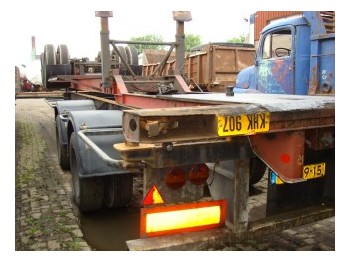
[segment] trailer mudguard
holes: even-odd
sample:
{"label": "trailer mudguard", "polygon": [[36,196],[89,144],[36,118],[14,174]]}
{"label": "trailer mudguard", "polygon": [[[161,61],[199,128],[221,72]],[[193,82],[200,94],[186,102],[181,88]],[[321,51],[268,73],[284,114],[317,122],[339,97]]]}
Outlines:
{"label": "trailer mudguard", "polygon": [[[113,148],[113,144],[124,142],[124,137],[122,131],[122,112],[118,110],[86,110],[84,111],[71,111],[68,116],[67,131],[68,129],[70,170],[72,177],[75,201],[78,207],[81,212],[90,212],[98,210],[104,207],[108,208],[125,206],[130,202],[133,194],[133,177],[136,171],[133,172],[118,165],[110,164],[121,159],[120,153]],[[104,152],[103,156],[97,153],[100,151]]]}
{"label": "trailer mudguard", "polygon": [[57,101],[55,113],[56,124],[57,130],[57,137],[59,140],[59,144],[67,146],[68,144],[67,126],[68,120],[68,113],[72,111],[78,111],[95,110],[96,108],[94,102],[91,100],[66,100],[64,101]]}
{"label": "trailer mudguard", "polygon": [[[107,162],[103,161],[94,151],[90,149],[88,145],[79,137],[78,132],[82,130],[92,130],[93,135],[88,137],[103,151],[110,157],[114,159],[120,159],[120,154],[112,147],[116,143],[121,143],[125,140],[122,131],[122,112],[117,110],[91,110],[89,111],[73,111],[69,113],[68,128],[70,137],[73,132],[75,133],[74,137],[75,141],[73,141],[75,149],[79,177],[88,177],[111,175],[125,173],[129,173],[131,172],[120,168],[109,166]],[[109,129],[113,129],[116,132],[104,132]]]}
{"label": "trailer mudguard", "polygon": [[72,111],[83,110],[95,110],[95,106],[93,100],[77,100],[73,101],[67,100],[65,101],[57,101],[55,109],[56,133],[56,138],[58,158],[60,166],[64,171],[70,169],[69,152],[68,143],[69,145],[68,136],[67,124],[68,120],[68,113]]}

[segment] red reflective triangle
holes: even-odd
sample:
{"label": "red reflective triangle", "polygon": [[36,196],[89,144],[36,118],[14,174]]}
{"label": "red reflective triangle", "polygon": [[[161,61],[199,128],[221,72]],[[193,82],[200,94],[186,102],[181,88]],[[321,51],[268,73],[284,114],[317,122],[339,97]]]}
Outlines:
{"label": "red reflective triangle", "polygon": [[153,185],[149,190],[142,202],[143,207],[145,205],[160,204],[164,203],[164,201],[162,197],[159,192],[159,191],[155,185]]}

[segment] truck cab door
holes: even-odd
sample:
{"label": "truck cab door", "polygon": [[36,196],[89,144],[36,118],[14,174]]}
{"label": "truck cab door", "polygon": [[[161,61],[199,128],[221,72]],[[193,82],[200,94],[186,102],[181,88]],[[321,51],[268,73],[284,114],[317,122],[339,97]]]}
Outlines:
{"label": "truck cab door", "polygon": [[293,51],[294,43],[294,27],[285,27],[281,28],[275,28],[263,34],[261,38],[256,64],[257,68],[257,88],[261,93],[280,94],[294,94],[294,49]]}

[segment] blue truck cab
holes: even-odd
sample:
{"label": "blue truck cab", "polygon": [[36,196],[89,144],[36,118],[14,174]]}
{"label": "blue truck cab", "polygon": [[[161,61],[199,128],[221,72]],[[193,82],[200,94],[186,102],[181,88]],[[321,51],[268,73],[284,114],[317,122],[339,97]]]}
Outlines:
{"label": "blue truck cab", "polygon": [[243,70],[238,74],[235,87],[233,92],[257,92],[275,94],[313,95],[318,94],[330,95],[335,94],[335,11],[305,11],[298,17],[286,18],[270,24],[262,30],[260,38],[254,65]]}

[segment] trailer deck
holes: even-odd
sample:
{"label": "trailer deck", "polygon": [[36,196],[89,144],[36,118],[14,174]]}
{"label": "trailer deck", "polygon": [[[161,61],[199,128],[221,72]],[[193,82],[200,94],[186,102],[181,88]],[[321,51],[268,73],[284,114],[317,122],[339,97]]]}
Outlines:
{"label": "trailer deck", "polygon": [[[228,97],[221,93],[209,93],[205,94],[182,94],[159,96],[153,97],[168,103],[165,109],[124,110],[124,126],[130,126],[130,121],[136,124],[135,129],[130,128],[123,131],[127,142],[137,143],[170,142],[177,142],[187,140],[213,139],[235,135],[251,135],[261,132],[272,132],[298,130],[305,129],[334,126],[335,122],[335,96],[305,96],[283,95],[251,94],[238,94],[232,97]],[[235,130],[225,130],[225,126],[221,126],[222,116],[258,115],[260,118],[256,119],[258,126],[254,127],[254,123],[249,126],[249,118],[247,129],[236,133]],[[172,108],[171,105],[178,101],[190,103],[198,106]],[[152,121],[153,133],[142,128],[141,122],[146,122]],[[158,129],[155,133],[156,125],[154,121],[158,121]],[[269,125],[268,129],[261,126],[265,123]],[[161,130],[165,130],[167,127],[167,132],[162,135]],[[176,127],[169,127],[169,125],[176,125]],[[205,125],[205,129],[200,127]]]}

